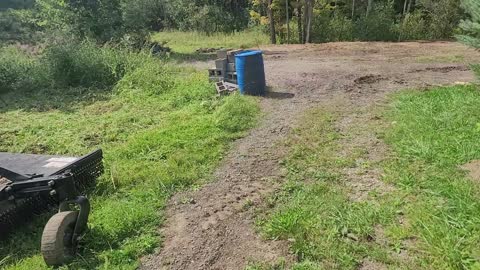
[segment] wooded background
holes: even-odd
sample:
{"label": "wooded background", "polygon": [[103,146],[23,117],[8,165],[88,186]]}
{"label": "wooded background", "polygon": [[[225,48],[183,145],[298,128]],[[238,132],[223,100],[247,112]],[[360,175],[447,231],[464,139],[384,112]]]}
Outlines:
{"label": "wooded background", "polygon": [[[241,31],[251,27],[270,34],[273,43],[290,43],[348,41],[374,41],[433,40],[450,39],[459,32],[458,23],[469,16],[462,9],[460,0],[302,0],[298,1],[286,0],[130,0],[8,0],[0,2],[0,40],[30,40],[38,37],[47,30],[53,30],[85,37],[90,37],[102,42],[124,39],[134,42],[144,39],[148,32],[169,29],[185,31],[193,30],[208,33]],[[289,22],[287,26],[287,11]]]}

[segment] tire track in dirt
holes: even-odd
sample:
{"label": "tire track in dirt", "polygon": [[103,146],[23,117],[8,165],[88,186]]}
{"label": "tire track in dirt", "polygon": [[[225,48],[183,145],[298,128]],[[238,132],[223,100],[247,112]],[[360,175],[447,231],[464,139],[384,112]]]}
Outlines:
{"label": "tire track in dirt", "polygon": [[[266,62],[267,78],[274,91],[260,101],[264,117],[260,124],[245,137],[235,142],[230,152],[214,174],[213,181],[205,185],[197,191],[191,191],[178,194],[171,199],[166,212],[166,223],[161,232],[164,237],[163,248],[156,254],[147,257],[142,260],[142,269],[244,269],[249,261],[274,263],[283,258],[289,263],[295,260],[289,253],[287,243],[276,241],[266,241],[257,234],[254,227],[254,209],[260,205],[264,197],[268,196],[281,185],[284,174],[279,164],[288,149],[281,149],[281,142],[295,125],[297,120],[308,108],[322,106],[333,107],[341,116],[337,127],[342,134],[348,134],[353,127],[367,127],[374,118],[369,109],[383,103],[387,94],[399,89],[451,83],[459,81],[473,81],[473,76],[464,65],[451,69],[448,64],[417,63],[414,58],[426,54],[433,57],[446,55],[453,51],[456,55],[464,54],[468,60],[475,56],[475,52],[456,43],[338,43],[303,46],[299,45],[267,47]],[[367,198],[370,191],[385,188],[386,193],[389,189],[379,179],[380,172],[371,170],[359,176],[356,172],[347,173],[351,186],[352,198],[362,200]],[[341,155],[349,155],[352,148],[362,145],[368,153],[367,161],[378,162],[385,154],[385,148],[376,138],[373,130],[366,128],[352,139],[344,141],[346,151]]]}

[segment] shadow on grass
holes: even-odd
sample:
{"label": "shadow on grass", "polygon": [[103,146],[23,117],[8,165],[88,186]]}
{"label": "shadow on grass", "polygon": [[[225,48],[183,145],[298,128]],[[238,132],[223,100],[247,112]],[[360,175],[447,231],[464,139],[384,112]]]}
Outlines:
{"label": "shadow on grass", "polygon": [[67,88],[65,89],[41,89],[37,91],[24,91],[10,92],[0,95],[0,113],[11,111],[20,110],[36,112],[41,112],[53,110],[59,110],[65,112],[74,112],[80,107],[86,106],[98,101],[102,101],[109,100],[112,92],[111,88],[105,88],[101,89],[97,88]]}
{"label": "shadow on grass", "polygon": [[2,269],[10,263],[34,256],[34,255],[39,254],[40,248],[41,236],[44,228],[50,216],[54,214],[53,210],[51,213],[41,215],[32,217],[31,222],[29,223],[20,224],[15,231],[0,240],[0,264],[0,269]]}

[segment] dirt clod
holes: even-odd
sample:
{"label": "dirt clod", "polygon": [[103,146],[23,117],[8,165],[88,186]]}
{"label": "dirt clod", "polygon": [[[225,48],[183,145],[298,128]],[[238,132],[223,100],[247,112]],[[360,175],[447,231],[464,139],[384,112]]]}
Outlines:
{"label": "dirt clod", "polygon": [[355,83],[358,84],[371,84],[376,83],[382,80],[384,80],[386,79],[379,75],[365,75],[367,76],[362,76],[354,80]]}

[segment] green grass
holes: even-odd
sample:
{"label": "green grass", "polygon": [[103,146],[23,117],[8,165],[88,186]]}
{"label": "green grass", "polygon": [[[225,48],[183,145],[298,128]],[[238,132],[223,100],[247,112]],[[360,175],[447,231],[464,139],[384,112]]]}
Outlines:
{"label": "green grass", "polygon": [[[385,195],[373,194],[366,201],[358,202],[349,200],[342,169],[351,166],[361,153],[346,160],[339,158],[338,154],[342,149],[339,135],[334,129],[335,114],[321,110],[313,111],[306,116],[301,125],[287,141],[290,152],[283,165],[288,171],[288,180],[283,189],[271,199],[272,210],[259,221],[261,230],[268,238],[287,240],[298,261],[293,269],[357,269],[365,259],[382,264],[389,269],[480,269],[480,184],[467,177],[465,172],[460,169],[461,165],[480,158],[480,91],[478,86],[453,86],[423,91],[405,91],[392,97],[391,104],[384,113],[384,125],[377,127],[380,136],[384,138],[391,150],[385,162],[371,165],[384,169],[384,181],[397,188]],[[375,228],[382,228],[386,244],[375,242]],[[275,269],[270,266],[252,265],[251,269]]]}
{"label": "green grass", "polygon": [[[299,262],[293,269],[357,269],[364,257],[369,257],[373,260],[392,263],[392,259],[388,255],[388,251],[383,250],[373,242],[375,225],[389,222],[395,214],[394,210],[395,204],[381,205],[376,201],[368,202],[352,202],[348,197],[348,189],[345,185],[345,177],[342,173],[342,168],[350,166],[358,156],[352,156],[347,159],[339,157],[341,135],[335,131],[334,123],[336,119],[335,114],[325,110],[313,110],[301,122],[302,124],[286,142],[291,152],[284,162],[284,166],[288,171],[287,182],[281,191],[272,198],[271,204],[276,206],[272,212],[260,221],[262,231],[268,238],[285,240],[291,242],[291,250],[296,256]],[[379,197],[378,201],[387,200]]]}
{"label": "green grass", "polygon": [[257,30],[249,30],[251,31],[236,32],[231,34],[217,33],[209,35],[197,32],[177,32],[173,31],[156,33],[152,36],[152,40],[162,43],[162,42],[166,42],[166,46],[170,47],[175,53],[184,54],[193,54],[197,49],[204,48],[229,48],[233,49],[244,48],[252,48],[269,43],[269,37],[264,33]]}
{"label": "green grass", "polygon": [[477,108],[480,104],[480,92],[477,85],[462,87],[450,87],[433,89],[427,92],[407,92],[394,97],[391,110],[386,113],[392,127],[386,132],[386,141],[391,145],[395,155],[386,166],[386,180],[401,188],[409,198],[405,214],[409,221],[409,226],[401,226],[397,229],[404,237],[417,240],[417,256],[419,264],[428,269],[479,269],[480,265],[480,196],[479,183],[467,178],[459,166],[472,160],[480,159],[480,113]]}
{"label": "green grass", "polygon": [[[104,148],[106,173],[98,180],[97,188],[90,196],[92,203],[92,211],[89,224],[89,229],[81,243],[77,258],[69,265],[67,269],[136,269],[141,255],[152,251],[161,244],[157,231],[163,220],[163,208],[170,195],[177,190],[208,181],[212,171],[228,148],[229,142],[243,135],[246,130],[254,125],[258,109],[255,99],[237,95],[217,98],[213,84],[208,82],[206,74],[194,70],[169,66],[151,58],[139,58],[137,65],[129,70],[112,88],[52,88],[28,92],[14,91],[1,96],[8,104],[0,103],[0,151],[81,156],[99,147]],[[32,224],[20,229],[14,235],[0,245],[0,269],[47,269],[39,252],[41,232],[48,216],[38,217]]]}

